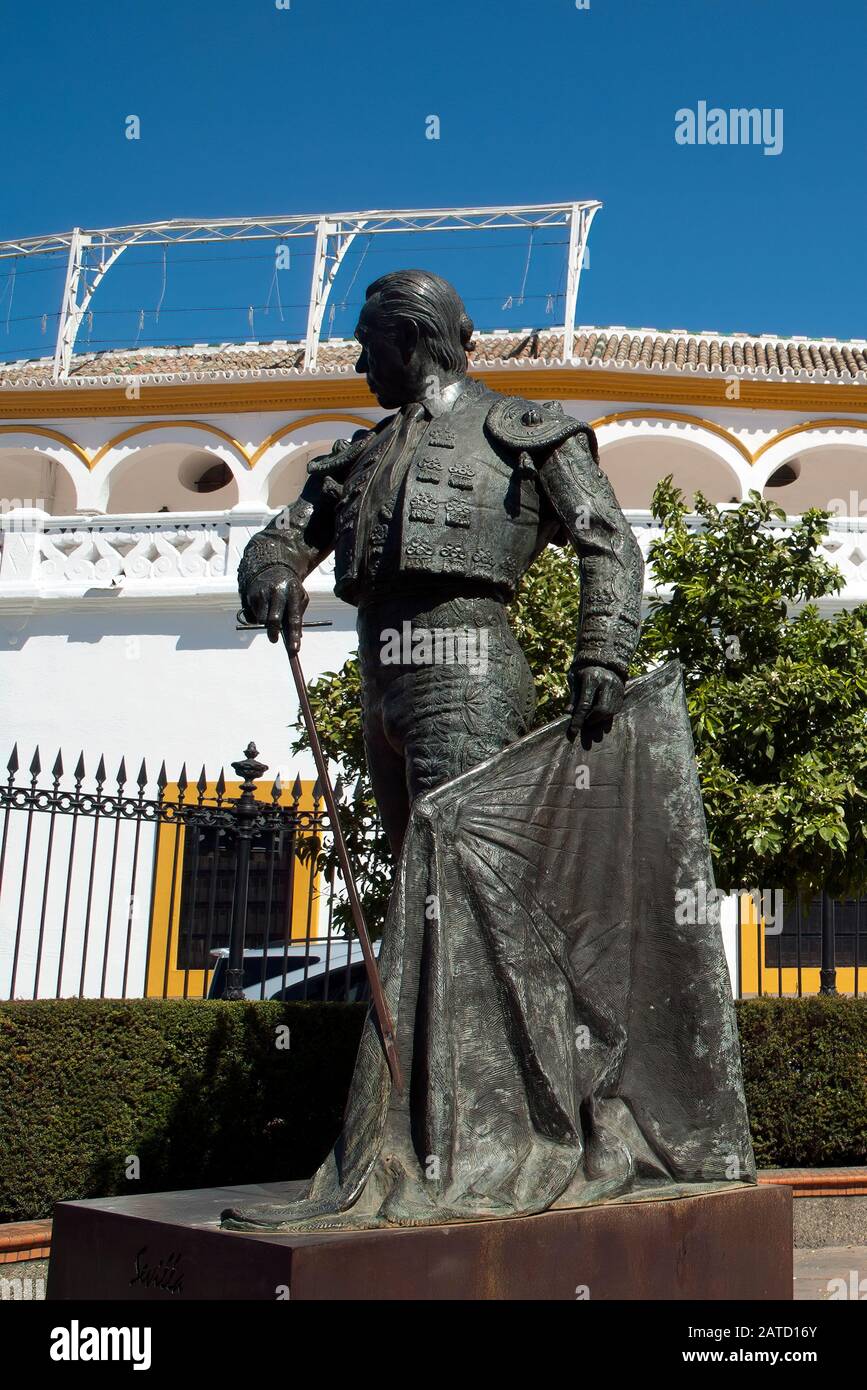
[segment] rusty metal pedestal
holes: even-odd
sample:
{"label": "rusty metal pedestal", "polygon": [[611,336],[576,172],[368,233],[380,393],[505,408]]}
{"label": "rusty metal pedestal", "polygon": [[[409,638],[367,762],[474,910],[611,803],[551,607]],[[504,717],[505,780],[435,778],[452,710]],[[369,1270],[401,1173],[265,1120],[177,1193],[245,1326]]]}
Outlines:
{"label": "rusty metal pedestal", "polygon": [[787,1300],[792,1298],[792,1209],[789,1189],[741,1186],[684,1198],[629,1202],[546,1213],[539,1216],[434,1227],[312,1234],[262,1235],[221,1231],[218,1216],[225,1207],[256,1201],[289,1201],[300,1184],[274,1184],[62,1203],[56,1209],[47,1298],[181,1302],[191,1299],[222,1300],[448,1299],[619,1300]]}

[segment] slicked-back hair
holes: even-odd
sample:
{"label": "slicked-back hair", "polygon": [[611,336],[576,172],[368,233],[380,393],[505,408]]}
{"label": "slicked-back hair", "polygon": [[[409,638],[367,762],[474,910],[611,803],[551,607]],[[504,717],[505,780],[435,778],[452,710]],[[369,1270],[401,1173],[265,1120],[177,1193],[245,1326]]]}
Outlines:
{"label": "slicked-back hair", "polygon": [[472,338],[473,324],[458,293],[448,281],[431,272],[414,269],[390,272],[369,285],[366,292],[366,301],[385,320],[410,320],[416,324],[431,356],[440,367],[449,372],[465,373],[467,369],[467,349]]}

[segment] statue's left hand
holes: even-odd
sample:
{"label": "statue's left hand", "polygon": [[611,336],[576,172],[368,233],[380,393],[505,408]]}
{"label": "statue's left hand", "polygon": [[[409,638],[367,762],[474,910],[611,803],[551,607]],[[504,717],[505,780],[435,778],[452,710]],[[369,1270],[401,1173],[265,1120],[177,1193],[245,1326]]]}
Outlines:
{"label": "statue's left hand", "polygon": [[569,673],[569,684],[573,697],[573,710],[566,737],[573,739],[585,725],[590,733],[607,732],[615,715],[619,712],[623,702],[624,682],[616,672],[601,665],[572,666]]}

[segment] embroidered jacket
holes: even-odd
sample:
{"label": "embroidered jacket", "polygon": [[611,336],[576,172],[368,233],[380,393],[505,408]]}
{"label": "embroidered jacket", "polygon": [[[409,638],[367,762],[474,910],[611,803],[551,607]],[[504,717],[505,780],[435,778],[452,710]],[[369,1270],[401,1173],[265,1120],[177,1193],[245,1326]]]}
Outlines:
{"label": "embroidered jacket", "polygon": [[408,407],[347,441],[338,441],[329,455],[312,460],[301,496],[249,541],[238,571],[242,602],[252,581],[268,566],[282,565],[301,581],[333,550],[335,557],[335,594],[356,606],[375,593],[408,583],[485,582],[510,597],[521,577],[548,543],[573,544],[581,563],[581,605],[576,661],[609,666],[625,677],[639,634],[644,561],[598,459],[595,437],[590,427],[564,414],[559,403],[540,404],[502,395],[465,378],[454,397],[434,415],[420,404]]}

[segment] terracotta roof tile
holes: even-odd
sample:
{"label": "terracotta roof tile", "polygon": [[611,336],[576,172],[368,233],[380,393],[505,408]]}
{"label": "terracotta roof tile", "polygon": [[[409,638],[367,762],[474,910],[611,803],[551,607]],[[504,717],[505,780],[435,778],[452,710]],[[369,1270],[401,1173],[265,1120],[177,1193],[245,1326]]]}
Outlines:
{"label": "terracotta roof tile", "polygon": [[[646,372],[717,371],[833,378],[844,383],[862,379],[867,373],[867,343],[744,336],[587,327],[575,331],[572,365]],[[188,382],[251,377],[277,377],[303,373],[303,345],[294,341],[129,349],[75,355],[69,377],[70,385],[106,385],[135,376]],[[471,363],[478,367],[511,364],[558,364],[562,357],[562,331],[529,329],[517,333],[502,331],[477,334],[471,352]],[[0,390],[52,386],[52,359],[0,364]],[[315,375],[352,373],[359,352],[355,341],[323,342]]]}

